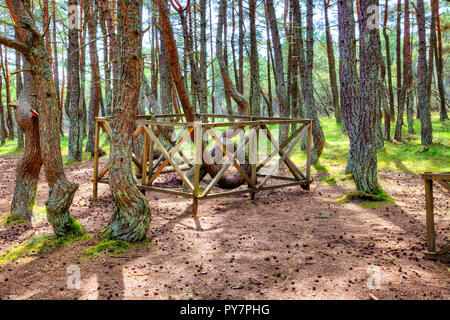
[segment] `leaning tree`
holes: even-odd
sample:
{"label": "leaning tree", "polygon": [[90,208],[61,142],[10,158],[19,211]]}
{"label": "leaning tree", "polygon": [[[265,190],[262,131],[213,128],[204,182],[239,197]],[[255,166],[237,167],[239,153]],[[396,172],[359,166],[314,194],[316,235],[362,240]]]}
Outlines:
{"label": "leaning tree", "polygon": [[82,226],[68,213],[75,193],[79,185],[68,180],[64,172],[61,154],[59,125],[60,115],[52,69],[51,59],[46,48],[44,36],[38,29],[32,14],[29,0],[6,0],[7,7],[20,35],[20,40],[15,40],[0,35],[0,43],[21,52],[29,64],[29,68],[34,80],[34,95],[36,99],[37,111],[39,118],[39,132],[41,153],[46,179],[50,189],[48,198],[45,202],[48,220],[52,226],[54,233],[58,236],[65,236],[69,234],[78,234],[82,232]]}

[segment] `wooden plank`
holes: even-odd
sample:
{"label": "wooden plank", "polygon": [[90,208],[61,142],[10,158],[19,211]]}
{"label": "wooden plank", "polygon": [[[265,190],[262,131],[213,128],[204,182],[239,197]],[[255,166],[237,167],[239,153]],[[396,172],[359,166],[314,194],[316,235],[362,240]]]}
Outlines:
{"label": "wooden plank", "polygon": [[[307,124],[305,124],[298,129],[289,137],[274,151],[260,164],[257,167],[257,171],[258,171],[262,168],[277,154],[279,154],[279,150],[283,150],[296,136],[302,132]],[[267,127],[266,130],[268,130]],[[271,142],[273,145],[272,141]]]}
{"label": "wooden plank", "polygon": [[153,132],[146,127],[143,128],[148,132],[148,133],[150,137],[155,143],[163,154],[164,154],[178,174],[183,180],[192,192],[194,188],[191,182],[186,177],[182,171],[178,167],[173,160],[172,160],[170,155],[158,139]]}
{"label": "wooden plank", "polygon": [[[280,162],[284,161],[295,146],[302,137],[302,134],[299,134],[292,143],[287,149],[284,153],[278,148],[278,149],[280,153],[281,157],[279,161]],[[263,180],[259,183],[257,187],[258,189],[262,187],[267,181],[270,177],[278,168],[275,165],[269,172]],[[272,138],[270,133],[267,129],[266,135],[267,134],[270,140],[272,140]],[[294,169],[290,171],[294,174]],[[276,147],[277,149],[277,145],[273,145]],[[288,164],[288,161],[284,163]],[[290,164],[287,166],[290,167]],[[302,179],[297,179],[300,180]]]}
{"label": "wooden plank", "polygon": [[[306,177],[300,170],[288,157],[284,157],[284,161],[288,168],[297,180],[299,181],[303,179],[306,179]],[[283,157],[284,152],[280,149],[277,143],[273,138],[271,134],[269,129],[264,125],[265,126],[261,126],[266,129],[265,133],[271,142],[278,151],[279,155]],[[300,138],[304,135],[305,131],[304,132],[305,128],[304,128],[301,133],[299,133],[295,140],[291,145],[291,147],[295,146]]]}
{"label": "wooden plank", "polygon": [[441,249],[437,252],[435,253],[438,255],[443,255],[450,251],[450,244],[447,245],[443,248]]}
{"label": "wooden plank", "polygon": [[433,204],[433,185],[431,179],[426,179],[425,182],[426,209],[426,217],[427,239],[427,246],[428,252],[436,252],[435,239],[434,219]]}
{"label": "wooden plank", "polygon": [[143,185],[147,185],[148,179],[148,166],[149,146],[149,137],[143,128],[144,132],[144,144],[142,158],[142,183]]}
{"label": "wooden plank", "polygon": [[98,182],[97,184],[98,177],[99,157],[99,134],[100,136],[99,128],[99,124],[97,120],[95,122],[95,126],[94,147],[94,154],[93,185],[93,200],[97,200],[98,194]]}
{"label": "wooden plank", "polygon": [[435,179],[450,180],[450,172],[432,173],[434,172],[425,172],[425,173],[421,175],[423,179]]}
{"label": "wooden plank", "polygon": [[255,188],[255,186],[251,180],[248,176],[242,169],[239,164],[237,164],[235,157],[236,157],[236,153],[232,158],[226,151],[226,149],[220,141],[220,139],[216,136],[214,132],[210,130],[207,130],[207,131],[215,142],[219,147],[222,151],[224,155],[230,159],[233,163],[232,164],[246,181],[246,182],[252,186],[252,188]]}
{"label": "wooden plank", "polygon": [[[173,157],[174,154],[177,153],[182,144],[183,144],[190,135],[190,134],[193,130],[193,128],[191,128],[187,130],[187,131],[179,141],[173,148],[171,152],[170,150],[170,157]],[[164,162],[158,169],[152,177],[150,183],[153,183],[158,176],[159,176],[162,171],[167,165],[169,162],[169,161],[166,157],[166,159]]]}
{"label": "wooden plank", "polygon": [[311,176],[311,155],[312,149],[311,151],[312,145],[312,120],[309,125],[307,145],[307,154],[306,173],[306,178],[308,181],[307,186],[307,190],[310,190]]}
{"label": "wooden plank", "polygon": [[[176,143],[176,142],[172,141],[168,135],[162,130],[158,127],[159,132],[163,135],[166,140],[173,146],[171,147],[175,147]],[[177,152],[182,158],[185,163],[191,166],[192,166],[192,164],[189,159],[185,156],[181,150],[178,150]],[[179,140],[177,139],[175,139],[175,141]]]}
{"label": "wooden plank", "polygon": [[[221,169],[216,175],[213,180],[212,180],[204,191],[201,196],[206,196],[210,191],[217,183],[222,177],[228,169],[232,164],[233,163],[229,162],[225,164],[224,164]],[[233,154],[233,158],[237,154],[244,148],[247,143],[249,136],[247,136],[241,143]]]}
{"label": "wooden plank", "polygon": [[450,183],[448,181],[440,179],[436,179],[435,181],[439,183],[442,187],[449,191],[450,191]]}
{"label": "wooden plank", "polygon": [[110,167],[110,163],[108,160],[108,163],[103,167],[98,175],[97,179],[99,180],[102,179],[105,174],[109,171]]}
{"label": "wooden plank", "polygon": [[138,187],[144,189],[157,192],[160,193],[170,194],[180,196],[189,197],[187,198],[192,198],[192,194],[190,193],[185,192],[171,189],[163,188],[152,186],[143,185],[139,185]]}

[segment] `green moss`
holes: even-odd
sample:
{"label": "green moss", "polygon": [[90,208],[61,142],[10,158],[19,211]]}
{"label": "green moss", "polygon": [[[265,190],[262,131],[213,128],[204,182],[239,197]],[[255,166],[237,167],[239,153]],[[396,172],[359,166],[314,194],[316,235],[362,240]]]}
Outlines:
{"label": "green moss", "polygon": [[380,188],[373,193],[369,193],[362,191],[354,191],[349,193],[343,197],[339,199],[335,200],[335,202],[345,202],[358,201],[358,204],[363,207],[379,207],[383,203],[394,203],[394,200]]}
{"label": "green moss", "polygon": [[120,254],[127,250],[129,247],[129,243],[126,242],[121,240],[117,240],[103,239],[97,245],[90,248],[85,251],[85,255],[89,257],[92,257],[97,255],[100,254],[108,253],[113,254]]}
{"label": "green moss", "polygon": [[69,218],[69,225],[68,229],[70,230],[69,233],[74,236],[81,236],[85,233],[84,232],[82,225],[71,216]]}
{"label": "green moss", "polygon": [[80,236],[69,236],[57,238],[56,236],[42,236],[33,238],[29,241],[23,244],[14,247],[10,250],[4,255],[0,259],[0,264],[4,264],[28,257],[32,257],[38,255],[42,253],[50,252],[56,249],[61,248],[74,243],[89,240],[94,234],[84,234]]}
{"label": "green moss", "polygon": [[28,222],[23,219],[19,217],[15,217],[11,216],[6,219],[6,225],[20,224],[24,224]]}

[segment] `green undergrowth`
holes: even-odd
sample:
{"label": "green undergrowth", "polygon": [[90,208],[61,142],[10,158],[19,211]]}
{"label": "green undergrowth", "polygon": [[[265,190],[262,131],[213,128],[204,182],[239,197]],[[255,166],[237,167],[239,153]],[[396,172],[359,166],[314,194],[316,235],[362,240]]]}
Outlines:
{"label": "green undergrowth", "polygon": [[384,191],[382,189],[378,189],[378,190],[372,193],[368,193],[363,191],[354,191],[347,194],[341,198],[334,201],[339,203],[352,202],[356,203],[362,207],[371,207],[378,208],[382,204],[388,203],[391,204],[395,203],[393,199]]}
{"label": "green undergrowth", "polygon": [[80,236],[71,236],[61,237],[57,238],[56,236],[45,236],[35,237],[28,241],[20,245],[14,247],[1,257],[0,258],[0,264],[4,264],[15,261],[25,258],[37,256],[41,254],[50,252],[57,249],[62,248],[75,243],[79,242],[86,241],[92,238],[93,234],[84,234]]}
{"label": "green undergrowth", "polygon": [[99,240],[92,246],[82,252],[82,256],[89,258],[93,258],[101,256],[106,254],[107,255],[121,256],[125,253],[129,253],[141,248],[151,245],[151,240],[146,239],[142,241],[133,243],[121,240],[113,239],[109,234],[110,231],[107,231],[107,229],[102,229],[97,236]]}
{"label": "green undergrowth", "polygon": [[125,254],[129,254],[135,252],[137,249],[146,247],[151,244],[151,240],[146,240],[139,242],[133,243],[121,240],[116,240],[108,238],[105,238],[97,242],[94,246],[90,247],[82,252],[82,255],[88,258],[95,258],[104,255],[121,256]]}

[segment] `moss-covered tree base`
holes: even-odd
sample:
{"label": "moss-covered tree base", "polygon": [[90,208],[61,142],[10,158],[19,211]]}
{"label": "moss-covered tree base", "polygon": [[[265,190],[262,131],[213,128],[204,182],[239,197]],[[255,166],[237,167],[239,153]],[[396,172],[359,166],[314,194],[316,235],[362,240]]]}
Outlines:
{"label": "moss-covered tree base", "polygon": [[[108,239],[121,240],[131,242],[137,242],[145,239],[151,220],[151,210],[147,200],[143,196],[135,197],[134,201],[131,204],[123,205],[122,198],[116,196],[116,207],[109,225],[104,235],[104,239]],[[140,193],[134,185],[132,188],[136,188],[137,192]]]}
{"label": "moss-covered tree base", "polygon": [[78,236],[82,235],[84,233],[83,228],[80,223],[75,220],[69,213],[69,209],[75,193],[78,188],[78,184],[73,183],[66,181],[65,183],[59,182],[51,189],[49,197],[45,203],[47,212],[47,218],[52,227],[54,232],[57,237],[63,237],[71,235]]}

